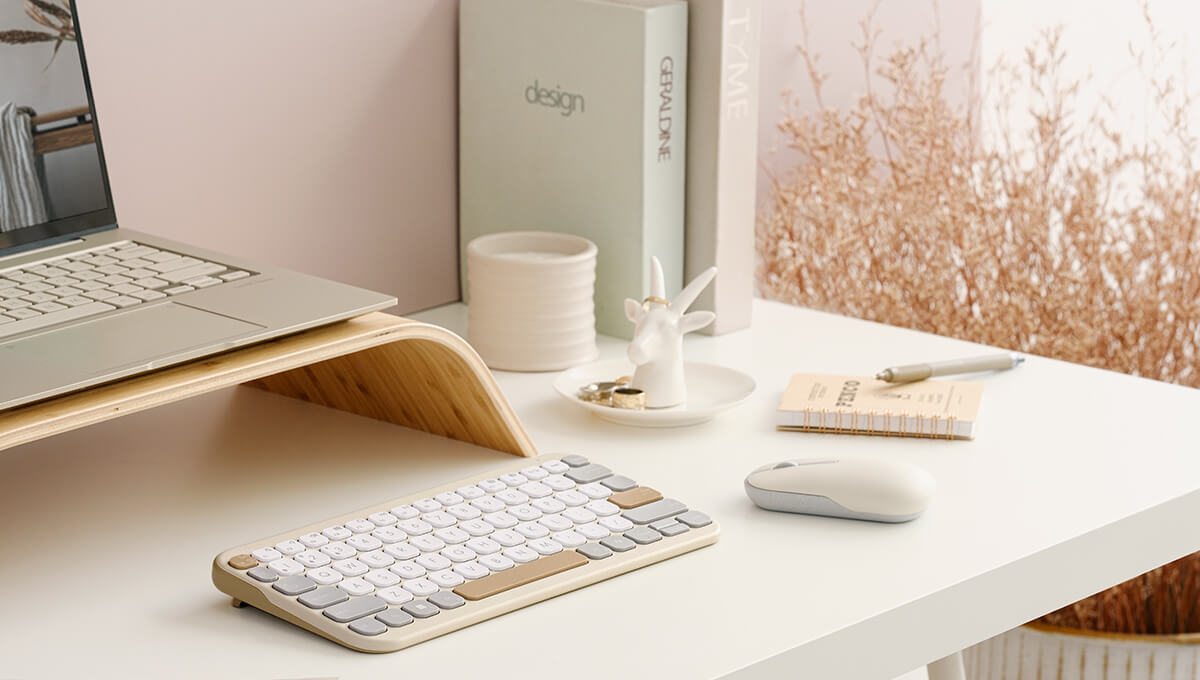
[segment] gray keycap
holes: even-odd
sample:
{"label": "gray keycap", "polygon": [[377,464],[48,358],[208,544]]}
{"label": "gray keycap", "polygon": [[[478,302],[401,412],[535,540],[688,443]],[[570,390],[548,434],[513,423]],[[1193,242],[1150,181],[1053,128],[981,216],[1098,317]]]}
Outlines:
{"label": "gray keycap", "polygon": [[375,618],[358,619],[349,625],[350,630],[362,635],[369,636],[373,636],[381,634],[387,630],[387,626],[383,622],[379,621]]}
{"label": "gray keycap", "polygon": [[307,577],[302,575],[295,575],[284,578],[273,584],[273,588],[286,595],[293,596],[305,593],[316,588],[318,583]]}
{"label": "gray keycap", "polygon": [[298,598],[299,602],[307,607],[314,609],[322,609],[347,600],[349,596],[345,592],[338,588],[334,587],[323,587],[303,595]]}
{"label": "gray keycap", "polygon": [[592,483],[612,475],[612,471],[608,468],[604,466],[596,464],[588,464],[583,466],[569,470],[563,474],[568,478],[580,484]]}
{"label": "gray keycap", "polygon": [[343,623],[358,619],[384,610],[388,607],[385,601],[373,595],[369,595],[352,598],[346,602],[332,606],[324,610],[323,614],[335,621]]}
{"label": "gray keycap", "polygon": [[641,525],[664,519],[688,511],[687,506],[674,499],[664,499],[624,511],[623,516],[633,523]]}
{"label": "gray keycap", "polygon": [[659,530],[664,536],[669,537],[675,536],[683,533],[689,531],[689,526],[676,522],[662,529]]}
{"label": "gray keycap", "polygon": [[638,544],[643,545],[652,543],[662,539],[662,534],[648,527],[636,527],[624,533],[624,536]]}
{"label": "gray keycap", "polygon": [[675,518],[679,521],[693,528],[703,527],[711,524],[712,520],[707,514],[699,511],[692,510],[684,513]]}
{"label": "gray keycap", "polygon": [[637,482],[627,477],[620,475],[613,475],[602,480],[600,483],[612,490],[617,492],[629,490],[638,486]]}
{"label": "gray keycap", "polygon": [[278,580],[278,575],[265,566],[259,565],[247,571],[247,574],[259,581],[269,583]]}
{"label": "gray keycap", "polygon": [[430,602],[442,609],[454,609],[465,604],[465,599],[451,591],[441,591],[431,595],[426,599]]}
{"label": "gray keycap", "polygon": [[403,605],[402,610],[416,618],[422,619],[431,617],[441,612],[437,606],[423,600],[414,600]]}
{"label": "gray keycap", "polygon": [[606,547],[598,543],[587,543],[587,544],[577,547],[576,551],[593,560],[601,560],[611,556],[614,552]]}
{"label": "gray keycap", "polygon": [[412,616],[398,608],[392,608],[375,616],[376,619],[390,627],[399,627],[407,625],[415,621]]}
{"label": "gray keycap", "polygon": [[564,463],[573,468],[588,465],[589,461],[586,457],[579,455],[572,454],[564,457],[560,460]]}
{"label": "gray keycap", "polygon": [[649,524],[650,528],[661,531],[663,528],[677,523],[677,519],[673,517],[665,519],[656,521]]}
{"label": "gray keycap", "polygon": [[623,536],[610,536],[600,541],[601,545],[615,552],[624,552],[635,548],[636,544],[631,540]]}

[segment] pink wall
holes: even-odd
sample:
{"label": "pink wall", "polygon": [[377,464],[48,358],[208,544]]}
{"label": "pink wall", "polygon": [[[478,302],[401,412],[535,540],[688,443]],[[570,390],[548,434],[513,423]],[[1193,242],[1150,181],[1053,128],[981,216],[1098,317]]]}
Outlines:
{"label": "pink wall", "polygon": [[410,311],[458,299],[456,228],[456,2],[452,0],[358,0],[354,3],[220,0],[174,3],[146,0],[79,0],[79,12],[118,216],[124,226],[258,259],[397,295],[400,311]]}

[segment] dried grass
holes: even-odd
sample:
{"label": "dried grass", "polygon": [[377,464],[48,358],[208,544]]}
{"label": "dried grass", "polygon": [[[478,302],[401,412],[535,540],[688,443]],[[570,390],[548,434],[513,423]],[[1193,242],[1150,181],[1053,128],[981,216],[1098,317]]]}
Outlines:
{"label": "dried grass", "polygon": [[51,63],[56,56],[63,42],[76,40],[76,33],[71,13],[69,0],[24,0],[23,4],[26,15],[36,23],[51,31],[36,31],[20,29],[0,31],[0,43],[17,45],[46,42],[54,42]]}

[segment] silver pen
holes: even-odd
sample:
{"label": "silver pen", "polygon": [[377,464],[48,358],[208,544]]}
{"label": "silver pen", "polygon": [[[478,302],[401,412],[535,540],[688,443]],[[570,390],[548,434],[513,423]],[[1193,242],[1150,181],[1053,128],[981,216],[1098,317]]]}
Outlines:
{"label": "silver pen", "polygon": [[1006,370],[1014,368],[1024,362],[1025,358],[1014,353],[1006,353],[993,355],[907,365],[886,368],[875,375],[875,379],[887,382],[911,382],[937,376],[995,370]]}

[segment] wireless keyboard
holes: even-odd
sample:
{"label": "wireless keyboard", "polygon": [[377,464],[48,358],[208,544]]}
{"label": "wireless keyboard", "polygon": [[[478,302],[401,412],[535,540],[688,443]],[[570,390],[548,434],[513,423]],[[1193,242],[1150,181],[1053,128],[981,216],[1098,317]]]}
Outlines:
{"label": "wireless keyboard", "polygon": [[652,488],[577,455],[525,458],[487,476],[462,480],[224,551],[213,562],[213,581],[217,588],[233,597],[236,607],[246,603],[350,648],[368,652],[392,652],[575,589],[714,543],[720,531],[709,516]]}

